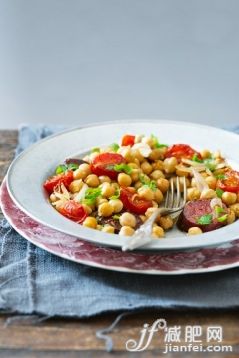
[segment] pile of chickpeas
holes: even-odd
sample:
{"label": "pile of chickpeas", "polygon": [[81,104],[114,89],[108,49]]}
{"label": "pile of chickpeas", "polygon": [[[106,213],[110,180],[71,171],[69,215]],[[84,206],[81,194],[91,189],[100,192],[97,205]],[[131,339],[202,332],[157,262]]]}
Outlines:
{"label": "pile of chickpeas", "polygon": [[[165,158],[166,147],[159,148],[155,147],[155,142],[153,138],[145,136],[136,136],[135,142],[146,144],[151,148],[151,154],[145,158],[139,150],[135,150],[130,147],[119,148],[117,152],[121,154],[125,158],[127,165],[133,169],[129,175],[123,172],[118,174],[117,180],[112,180],[107,176],[97,176],[91,172],[90,162],[97,156],[99,152],[93,152],[84,158],[87,163],[82,164],[74,172],[74,179],[68,188],[72,199],[74,199],[80,191],[85,183],[91,188],[101,188],[101,194],[92,205],[82,204],[88,216],[84,221],[82,225],[86,227],[98,230],[107,233],[115,233],[115,229],[112,225],[108,224],[103,225],[98,223],[97,217],[109,218],[116,215],[121,227],[118,235],[131,236],[134,234],[137,224],[136,215],[128,211],[124,208],[123,203],[119,198],[115,199],[110,198],[115,195],[120,187],[125,187],[137,194],[140,198],[152,201],[153,205],[146,211],[144,215],[140,215],[140,219],[143,224],[164,201],[166,192],[169,188],[169,182],[170,178],[180,177],[181,190],[183,190],[183,177],[186,177],[187,193],[187,201],[200,199],[213,198],[217,197],[216,190],[217,179],[215,175],[221,172],[220,170],[215,173],[209,174],[206,171],[201,173],[210,188],[200,192],[191,173],[182,170],[176,157]],[[222,196],[223,203],[229,208],[227,222],[229,224],[239,217],[239,195],[225,191]],[[163,238],[165,235],[165,231],[170,230],[174,225],[174,220],[169,216],[159,216],[153,226],[152,233],[152,238]],[[219,164],[223,159],[220,153],[212,153],[208,150],[204,150],[200,153],[203,159],[213,156]],[[143,175],[144,179],[156,182],[156,189],[153,190],[149,187],[144,185],[140,179]],[[196,227],[190,229],[188,234],[192,235],[201,233],[200,229]],[[107,152],[112,152],[111,147],[100,149],[99,153]],[[53,192],[50,197],[50,202],[58,200]]]}

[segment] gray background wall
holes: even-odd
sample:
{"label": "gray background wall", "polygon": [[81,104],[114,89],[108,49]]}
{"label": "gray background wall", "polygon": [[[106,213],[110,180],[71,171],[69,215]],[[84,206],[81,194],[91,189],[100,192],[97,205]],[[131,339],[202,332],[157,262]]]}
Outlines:
{"label": "gray background wall", "polygon": [[0,0],[0,127],[13,128],[22,122],[46,122],[72,124],[76,125],[89,122],[125,118],[163,118],[208,123],[215,125],[238,124],[239,110],[239,0],[233,0],[14,0]]}

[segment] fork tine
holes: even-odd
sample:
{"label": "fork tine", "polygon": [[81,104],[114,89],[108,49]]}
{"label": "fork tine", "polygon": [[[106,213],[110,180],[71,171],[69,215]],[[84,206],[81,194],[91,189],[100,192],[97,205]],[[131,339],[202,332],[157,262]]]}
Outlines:
{"label": "fork tine", "polygon": [[177,190],[176,198],[176,202],[175,206],[176,208],[179,207],[181,198],[180,185],[179,177],[177,175],[176,186],[176,192]]}
{"label": "fork tine", "polygon": [[169,208],[173,208],[174,204],[174,181],[172,177],[170,180],[170,187],[171,191],[170,189],[171,193],[170,202],[168,206]]}
{"label": "fork tine", "polygon": [[181,205],[185,205],[186,204],[187,192],[186,177],[184,177],[183,184],[183,204]]}

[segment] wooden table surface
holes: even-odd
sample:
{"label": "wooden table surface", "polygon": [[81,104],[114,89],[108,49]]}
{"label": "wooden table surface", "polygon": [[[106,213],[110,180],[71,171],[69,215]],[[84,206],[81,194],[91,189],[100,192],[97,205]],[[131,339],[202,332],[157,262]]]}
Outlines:
{"label": "wooden table surface", "polygon": [[[190,356],[197,357],[209,357],[213,358],[222,357],[239,357],[239,314],[238,310],[233,310],[227,311],[217,310],[213,311],[201,310],[155,310],[145,313],[137,313],[124,317],[110,335],[113,339],[114,343],[114,351],[113,355],[117,357],[131,357],[137,355],[137,357],[186,357]],[[69,358],[78,357],[109,357],[110,353],[105,352],[104,341],[98,339],[95,334],[98,329],[106,327],[110,325],[117,315],[112,313],[102,316],[96,317],[89,319],[61,319],[57,318],[37,323],[30,320],[24,320],[19,319],[13,320],[8,324],[7,323],[12,316],[5,314],[0,315],[0,358],[15,357],[33,358],[34,357],[65,357]],[[151,343],[146,351],[141,353],[130,353],[126,351],[125,344],[128,339],[138,339],[144,323],[152,324],[157,318],[162,318],[166,319],[168,326],[180,325],[182,330],[188,325],[201,325],[204,333],[208,326],[221,325],[223,329],[223,345],[232,345],[233,349],[233,353],[206,353],[202,354],[178,353],[163,354],[165,343],[160,335],[155,335]],[[17,141],[17,131],[0,131],[0,180],[2,180],[13,157]],[[207,342],[203,339],[203,346],[207,347]]]}

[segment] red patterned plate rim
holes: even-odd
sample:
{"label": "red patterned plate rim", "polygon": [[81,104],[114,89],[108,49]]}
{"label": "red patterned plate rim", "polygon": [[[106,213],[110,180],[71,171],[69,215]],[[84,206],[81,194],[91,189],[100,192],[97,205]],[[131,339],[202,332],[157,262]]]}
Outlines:
{"label": "red patterned plate rim", "polygon": [[41,224],[31,218],[18,208],[11,198],[8,192],[5,179],[4,178],[0,191],[0,197],[1,207],[4,215],[9,222],[18,233],[33,244],[43,249],[60,257],[79,263],[99,268],[116,271],[146,274],[170,275],[175,274],[181,274],[202,273],[223,270],[239,266],[239,239],[229,243],[216,247],[204,248],[188,251],[159,252],[155,253],[125,252],[106,247],[100,247],[48,227]]}

